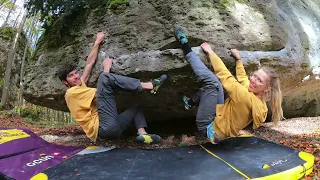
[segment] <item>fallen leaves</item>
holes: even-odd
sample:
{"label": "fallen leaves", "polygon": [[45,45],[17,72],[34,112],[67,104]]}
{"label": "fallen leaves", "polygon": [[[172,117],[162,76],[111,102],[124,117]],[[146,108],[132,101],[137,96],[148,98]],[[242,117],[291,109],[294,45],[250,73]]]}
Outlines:
{"label": "fallen leaves", "polygon": [[[61,138],[53,143],[74,146],[90,146],[94,145],[109,146],[113,146],[131,148],[142,148],[146,149],[163,148],[180,146],[180,147],[203,143],[207,142],[206,138],[199,135],[194,136],[180,135],[171,135],[163,136],[162,140],[160,144],[150,145],[144,145],[136,143],[135,137],[122,137],[116,141],[103,140],[98,138],[98,142],[94,144],[87,138],[85,136],[83,132],[79,126],[69,126],[58,128],[42,128],[35,125],[26,123],[23,119],[19,117],[15,117],[9,118],[0,117],[0,127],[27,128],[39,135],[56,135],[60,137],[69,136],[73,136],[72,140],[64,138]],[[297,135],[293,135],[284,131],[279,129],[275,130],[271,128],[267,127],[263,127],[254,131],[254,135],[258,137],[302,151],[315,155],[315,162],[313,172],[308,176],[303,178],[303,180],[320,180],[320,131],[313,131],[314,133],[303,134]],[[158,157],[158,161],[163,161],[162,157]],[[77,176],[81,176],[79,172],[76,172]],[[131,159],[127,159],[128,162],[131,162]],[[293,125],[298,122],[294,121],[296,122],[292,122]],[[191,150],[189,153],[190,154],[194,153]],[[182,158],[178,158],[177,160],[182,160]]]}
{"label": "fallen leaves", "polygon": [[320,133],[313,133],[311,134],[306,134],[296,135],[290,136],[280,140],[280,144],[291,147],[300,151],[306,152],[311,154],[315,157],[315,161],[313,171],[310,175],[302,179],[306,180],[310,179],[315,180],[320,179],[320,170],[319,172],[320,166],[320,148],[319,144],[320,140]]}
{"label": "fallen leaves", "polygon": [[80,126],[75,125],[73,126],[67,126],[56,128],[47,128],[39,127],[35,124],[30,124],[24,121],[23,118],[22,118],[18,116],[10,117],[10,118],[3,116],[1,116],[0,119],[0,127],[4,127],[21,128],[27,128],[39,135],[43,135],[47,134],[60,136],[67,135],[77,135],[84,134],[84,133]]}

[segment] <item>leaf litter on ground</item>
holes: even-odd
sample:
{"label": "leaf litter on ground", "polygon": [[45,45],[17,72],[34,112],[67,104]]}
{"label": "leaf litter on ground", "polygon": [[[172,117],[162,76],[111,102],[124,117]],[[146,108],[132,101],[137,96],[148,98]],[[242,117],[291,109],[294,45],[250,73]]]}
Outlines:
{"label": "leaf litter on ground", "polygon": [[[87,138],[79,126],[75,125],[56,128],[49,128],[37,127],[37,124],[30,124],[26,122],[20,117],[13,117],[9,118],[2,116],[0,118],[0,127],[23,128],[27,128],[40,136],[46,135],[57,136],[58,138],[52,140],[51,143],[74,146],[91,146],[95,145],[104,146],[111,146],[131,148],[136,148],[153,149],[157,148],[180,147],[205,143],[208,142],[206,138],[202,137],[199,133],[190,134],[174,135],[170,134],[166,135],[162,135],[162,139],[160,144],[147,145],[138,143],[135,141],[135,137],[129,136],[123,137],[116,141],[99,139],[95,144]],[[305,118],[300,121],[296,119],[290,122],[291,125],[285,125],[281,128],[274,128],[268,123],[254,131],[249,129],[241,132],[244,134],[252,134],[255,136],[286,146],[312,154],[315,158],[314,168],[312,173],[308,176],[303,178],[303,180],[320,180],[320,171],[319,173],[320,165],[320,128],[313,130],[295,134],[294,132],[300,131],[306,126],[296,125],[307,119]],[[320,122],[318,116],[316,121],[311,121],[313,125],[308,125],[312,127],[319,126]],[[161,161],[162,157],[158,157],[159,161]]]}

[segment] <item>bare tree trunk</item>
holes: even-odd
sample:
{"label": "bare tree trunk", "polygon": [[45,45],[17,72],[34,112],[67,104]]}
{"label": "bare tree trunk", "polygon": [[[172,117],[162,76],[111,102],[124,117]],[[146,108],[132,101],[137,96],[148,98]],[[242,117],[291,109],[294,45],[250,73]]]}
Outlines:
{"label": "bare tree trunk", "polygon": [[50,120],[50,119],[49,112],[50,114],[49,108],[46,108],[46,119],[49,120]]}
{"label": "bare tree trunk", "polygon": [[57,122],[58,124],[59,120],[59,116],[58,111],[55,110],[54,113],[55,111],[55,122]]}
{"label": "bare tree trunk", "polygon": [[53,110],[51,108],[49,113],[50,119],[52,122],[53,124],[54,119],[52,113],[53,115]]}
{"label": "bare tree trunk", "polygon": [[26,20],[27,15],[27,11],[25,11],[23,18],[21,22],[17,33],[10,51],[8,56],[7,63],[4,80],[5,81],[4,84],[3,91],[1,99],[1,105],[4,106],[5,106],[7,100],[9,87],[10,85],[11,74],[12,66],[14,61],[14,57],[17,45],[18,39],[23,28],[24,24]]}
{"label": "bare tree trunk", "polygon": [[51,116],[51,112],[52,110],[48,108],[47,120],[48,118],[50,121],[50,125],[52,126],[53,125],[53,121]]}
{"label": "bare tree trunk", "polygon": [[18,26],[18,22],[19,18],[21,15],[23,11],[23,9],[21,9],[18,16],[17,17],[14,22],[13,27],[17,27]]}
{"label": "bare tree trunk", "polygon": [[69,112],[69,122],[71,123],[73,120],[71,114]]}
{"label": "bare tree trunk", "polygon": [[[21,65],[20,80],[20,96],[19,105],[22,105],[23,97],[23,83],[24,69],[26,56],[29,45],[29,44],[27,41],[24,51],[24,53]],[[28,31],[29,31],[30,35],[29,33],[29,38],[31,41],[32,35],[32,29],[35,19],[35,17],[33,17],[32,21],[31,26]]]}
{"label": "bare tree trunk", "polygon": [[35,38],[34,36],[34,47],[33,48],[35,49],[38,41],[40,37],[38,34]]}
{"label": "bare tree trunk", "polygon": [[12,8],[10,8],[7,16],[2,26],[3,27],[5,27],[7,24],[10,17],[12,11],[15,5],[16,1],[17,0],[14,0],[13,3],[13,4]]}
{"label": "bare tree trunk", "polygon": [[68,116],[66,112],[64,112],[64,122],[67,123],[68,123]]}
{"label": "bare tree trunk", "polygon": [[57,111],[57,122],[61,123],[59,122],[61,122],[60,117],[61,119],[60,112],[61,111]]}

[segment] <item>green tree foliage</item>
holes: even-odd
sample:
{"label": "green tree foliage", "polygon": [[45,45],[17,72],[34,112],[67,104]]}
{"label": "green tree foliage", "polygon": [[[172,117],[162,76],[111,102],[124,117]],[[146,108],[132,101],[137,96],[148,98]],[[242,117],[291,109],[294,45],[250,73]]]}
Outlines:
{"label": "green tree foliage", "polygon": [[0,38],[8,40],[12,40],[14,37],[16,33],[16,29],[15,29],[11,27],[7,27],[3,28],[0,28]]}
{"label": "green tree foliage", "polygon": [[41,17],[40,18],[41,21],[45,21],[49,25],[51,25],[54,20],[55,20],[62,15],[66,13],[72,13],[72,11],[81,8],[86,8],[84,9],[90,8],[94,8],[100,5],[104,0],[92,0],[88,1],[84,0],[49,0],[45,1],[41,0],[27,0],[26,5],[26,6],[30,13],[28,14],[40,13]]}
{"label": "green tree foliage", "polygon": [[75,11],[77,11],[85,9],[94,9],[99,7],[106,8],[111,8],[113,9],[117,7],[117,6],[126,5],[130,2],[127,0],[72,0],[49,0],[45,1],[41,0],[27,0],[25,5],[27,8],[30,14],[40,13],[40,21],[45,22],[45,26],[49,26],[52,25],[55,20],[60,17],[64,14],[71,14]]}
{"label": "green tree foliage", "polygon": [[16,8],[13,3],[9,0],[0,0],[0,9],[4,8],[11,9],[15,10]]}
{"label": "green tree foliage", "polygon": [[83,0],[75,0],[77,1],[69,0],[50,0],[46,1],[40,0],[29,0],[26,2],[26,6],[29,12],[29,14],[33,14],[40,13],[40,20],[44,22],[46,22],[47,25],[51,25],[53,21],[59,17],[63,14],[72,12],[72,10],[81,7],[85,7],[87,3]]}
{"label": "green tree foliage", "polygon": [[9,9],[15,10],[17,8],[11,1],[7,0],[0,0],[0,9],[4,7],[4,8]]}
{"label": "green tree foliage", "polygon": [[2,5],[10,0],[0,0],[0,5]]}
{"label": "green tree foliage", "polygon": [[46,49],[61,47],[66,44],[72,42],[76,37],[77,31],[81,30],[84,26],[90,12],[92,12],[99,17],[103,14],[109,9],[112,11],[121,7],[121,9],[129,4],[129,0],[89,0],[91,1],[81,0],[74,1],[72,0],[47,0],[44,4],[44,1],[40,0],[27,0],[26,6],[29,11],[29,14],[39,13],[40,15],[39,20],[44,23],[42,24],[43,30],[39,42],[37,45],[40,48],[48,48]]}

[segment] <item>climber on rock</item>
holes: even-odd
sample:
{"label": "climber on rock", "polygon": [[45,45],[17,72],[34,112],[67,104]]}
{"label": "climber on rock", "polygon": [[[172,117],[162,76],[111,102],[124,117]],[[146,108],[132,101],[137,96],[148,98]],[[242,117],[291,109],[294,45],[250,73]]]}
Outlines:
{"label": "climber on rock", "polygon": [[74,65],[67,65],[60,69],[58,75],[63,84],[67,86],[68,88],[65,95],[66,102],[72,116],[82,128],[86,134],[92,141],[96,142],[97,136],[106,139],[117,139],[122,135],[123,131],[127,129],[132,122],[134,122],[137,129],[137,135],[136,140],[147,144],[160,142],[161,136],[154,134],[149,134],[146,132],[147,124],[144,116],[139,106],[133,107],[119,114],[117,111],[115,96],[115,90],[118,89],[128,90],[138,92],[145,90],[149,90],[154,95],[167,78],[167,76],[163,75],[158,78],[154,79],[149,82],[140,82],[140,80],[124,76],[117,75],[110,72],[112,64],[112,59],[108,58],[103,61],[103,71],[98,78],[97,88],[91,88],[86,85],[93,67],[97,58],[99,47],[104,38],[104,34],[100,31],[97,35],[94,45],[87,59],[85,68],[81,76],[79,74]]}
{"label": "climber on rock", "polygon": [[[240,131],[253,121],[253,129],[259,128],[266,119],[268,109],[265,101],[270,100],[272,115],[272,119],[275,124],[279,121],[283,119],[283,113],[281,105],[282,101],[282,95],[280,87],[280,81],[274,70],[266,67],[260,69],[256,71],[248,78],[245,71],[239,52],[235,49],[230,50],[236,61],[236,73],[237,79],[233,76],[219,57],[214,52],[207,42],[201,44],[202,49],[208,56],[212,65],[214,72],[210,71],[200,59],[192,50],[188,44],[188,40],[183,30],[179,27],[175,27],[174,32],[174,36],[181,45],[187,60],[191,66],[197,78],[202,84],[202,88],[191,98],[184,96],[183,99],[186,109],[190,109],[199,103],[199,105],[196,117],[196,125],[201,134],[209,138],[213,145],[226,138],[238,136]],[[224,88],[229,96],[224,102]]]}

